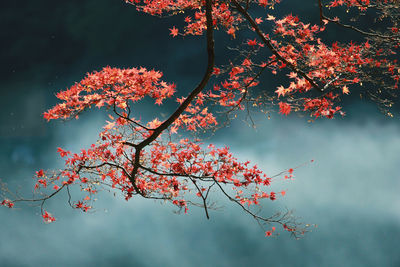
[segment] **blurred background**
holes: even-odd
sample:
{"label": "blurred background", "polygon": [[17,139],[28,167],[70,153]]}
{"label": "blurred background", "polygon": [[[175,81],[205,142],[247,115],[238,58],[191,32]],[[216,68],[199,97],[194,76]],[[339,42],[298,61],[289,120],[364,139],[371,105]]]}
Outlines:
{"label": "blurred background", "polygon": [[[264,211],[267,215],[285,209],[293,210],[301,222],[318,225],[298,241],[286,233],[267,239],[256,222],[222,198],[219,203],[224,209],[211,212],[211,220],[205,219],[204,210],[193,208],[186,214],[176,215],[172,206],[153,201],[134,198],[127,202],[120,197],[105,193],[100,194],[93,213],[85,214],[69,207],[63,193],[45,205],[57,218],[57,222],[45,225],[41,220],[39,208],[20,205],[13,209],[0,208],[0,266],[268,266],[400,266],[399,242],[400,238],[400,152],[400,127],[398,110],[394,110],[394,119],[380,113],[374,104],[352,95],[344,103],[345,117],[308,123],[306,118],[294,115],[287,117],[274,113],[269,121],[263,114],[253,114],[257,129],[249,127],[239,119],[232,122],[230,126],[217,132],[209,141],[221,146],[228,145],[238,158],[256,163],[269,175],[314,160],[314,162],[297,169],[293,181],[276,181],[274,188],[287,191],[286,196],[274,202],[266,201]],[[136,12],[135,8],[118,0],[57,1],[42,0],[38,1],[2,1],[0,5],[0,108],[0,177],[12,189],[31,197],[33,185],[32,175],[39,169],[61,168],[63,163],[56,151],[59,146],[76,152],[95,142],[106,117],[99,111],[83,114],[79,120],[66,123],[55,121],[45,123],[42,113],[57,103],[55,93],[68,87],[90,72],[108,65],[116,67],[144,67],[163,71],[165,80],[176,83],[179,94],[183,95],[191,90],[201,78],[205,63],[204,38],[184,37],[170,38],[168,29],[180,24],[182,17],[161,19]],[[311,22],[318,23],[318,10],[313,1],[305,3],[287,0],[276,7],[275,14],[299,14]],[[229,54],[224,49],[229,37],[223,32],[217,33],[218,61],[222,62]],[[135,113],[145,117],[154,114],[151,102],[143,104]],[[264,81],[273,91],[280,82],[274,79]],[[333,30],[331,38],[350,36]],[[171,106],[165,105],[165,113],[170,112]]]}

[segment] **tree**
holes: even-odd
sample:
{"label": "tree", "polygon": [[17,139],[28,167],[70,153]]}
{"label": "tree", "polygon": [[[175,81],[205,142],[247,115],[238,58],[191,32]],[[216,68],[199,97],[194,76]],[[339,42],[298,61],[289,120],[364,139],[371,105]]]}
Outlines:
{"label": "tree", "polygon": [[[139,11],[158,16],[178,15],[184,12],[191,13],[183,19],[186,25],[182,30],[172,26],[169,33],[174,37],[189,35],[205,35],[207,52],[207,67],[198,85],[185,97],[177,98],[177,108],[168,118],[162,121],[157,117],[150,121],[140,121],[140,112],[134,110],[134,104],[145,98],[153,98],[156,106],[173,98],[177,88],[174,84],[163,81],[161,72],[142,68],[119,69],[109,67],[87,74],[85,78],[68,89],[56,95],[62,102],[43,114],[45,119],[77,119],[80,113],[92,107],[105,108],[110,114],[98,141],[89,148],[77,153],[58,148],[61,157],[65,158],[65,169],[50,171],[38,170],[35,176],[37,180],[34,190],[39,194],[37,198],[29,199],[17,196],[5,196],[0,204],[12,208],[16,202],[40,202],[42,215],[46,223],[56,220],[44,207],[45,202],[62,191],[69,191],[72,186],[80,187],[85,195],[80,199],[68,201],[72,207],[86,212],[91,209],[95,194],[102,189],[108,189],[122,193],[126,200],[138,196],[170,202],[186,213],[191,205],[202,207],[209,219],[209,209],[214,207],[209,197],[217,191],[261,224],[273,226],[265,231],[267,236],[273,235],[276,223],[297,237],[307,231],[292,218],[290,211],[265,217],[256,211],[262,200],[274,200],[285,194],[284,190],[278,193],[268,189],[273,177],[268,175],[248,162],[239,162],[229,151],[228,147],[219,148],[205,144],[200,133],[216,130],[225,120],[234,118],[236,113],[257,108],[269,114],[276,105],[283,116],[297,111],[309,114],[313,120],[322,117],[331,118],[344,113],[338,104],[340,100],[351,92],[359,92],[361,96],[368,96],[377,103],[382,110],[390,116],[389,108],[393,105],[400,74],[400,69],[397,58],[400,42],[399,25],[399,1],[339,0],[326,2],[316,1],[319,18],[319,26],[303,22],[293,14],[278,18],[270,14],[279,1],[260,0],[256,1],[191,1],[131,1],[127,4],[135,6]],[[214,50],[214,30],[222,30],[237,48],[232,49],[239,55],[227,63],[216,66]],[[261,77],[267,69],[277,77],[288,76],[288,81],[271,90],[257,90]],[[336,27],[358,34],[361,41],[338,40],[330,45],[325,32]],[[373,18],[373,29],[365,29],[357,22],[368,16]],[[276,175],[290,179],[295,168],[290,168]],[[245,32],[253,37],[237,41],[240,32]],[[253,14],[261,11],[264,16],[255,18]],[[10,192],[4,187],[3,194]]]}

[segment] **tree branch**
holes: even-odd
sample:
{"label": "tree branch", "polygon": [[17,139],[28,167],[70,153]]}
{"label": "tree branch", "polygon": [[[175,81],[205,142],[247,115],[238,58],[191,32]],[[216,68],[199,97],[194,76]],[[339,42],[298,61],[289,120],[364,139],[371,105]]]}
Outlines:
{"label": "tree branch", "polygon": [[206,0],[206,24],[207,28],[206,35],[207,48],[208,60],[206,70],[204,75],[201,81],[198,85],[189,95],[185,100],[170,117],[166,120],[158,127],[154,131],[151,135],[140,143],[135,146],[135,158],[133,164],[133,169],[130,175],[130,179],[135,190],[142,195],[142,192],[137,188],[135,179],[137,172],[140,167],[140,156],[141,150],[152,142],[177,119],[182,114],[197,95],[204,89],[208,82],[211,76],[213,70],[215,57],[214,52],[213,24],[212,17],[212,0]]}
{"label": "tree branch", "polygon": [[323,91],[323,88],[316,84],[314,80],[311,78],[304,72],[291,63],[282,56],[280,54],[272,44],[270,40],[266,38],[254,20],[250,15],[236,0],[232,0],[232,2],[236,7],[238,11],[242,14],[251,25],[254,29],[257,34],[264,43],[278,59],[288,66],[291,69],[295,72],[304,77],[311,85],[313,87],[321,92]]}
{"label": "tree branch", "polygon": [[327,17],[323,12],[322,0],[318,0],[319,9],[319,13],[320,17],[321,25],[323,24],[323,20],[326,20],[340,26],[345,28],[350,29],[359,33],[366,36],[372,37],[376,37],[384,39],[388,39],[395,40],[400,38],[394,35],[384,35],[372,32],[367,32],[351,25],[341,23],[338,19],[334,19]]}

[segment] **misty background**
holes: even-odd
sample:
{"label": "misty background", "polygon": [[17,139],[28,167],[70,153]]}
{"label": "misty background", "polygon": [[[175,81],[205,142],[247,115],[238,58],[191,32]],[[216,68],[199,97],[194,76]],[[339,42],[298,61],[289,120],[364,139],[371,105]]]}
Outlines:
{"label": "misty background", "polygon": [[[64,193],[46,203],[46,208],[58,218],[54,224],[43,224],[39,208],[20,205],[13,209],[0,208],[0,266],[275,266],[400,266],[399,242],[400,238],[400,152],[400,133],[399,112],[395,109],[393,118],[389,118],[380,113],[373,103],[350,96],[345,102],[346,117],[308,123],[307,118],[296,116],[285,117],[274,113],[269,121],[263,114],[253,114],[257,129],[249,127],[239,119],[232,122],[229,128],[219,130],[209,141],[221,146],[229,145],[236,156],[243,161],[250,160],[270,175],[306,162],[315,161],[295,170],[294,181],[274,181],[274,188],[287,191],[286,196],[274,202],[265,201],[265,214],[292,208],[301,222],[318,225],[298,241],[283,231],[278,237],[266,238],[256,222],[230,203],[221,199],[218,204],[224,208],[218,211],[212,211],[210,220],[206,219],[203,210],[193,207],[188,214],[175,214],[171,206],[154,201],[134,198],[127,202],[120,197],[105,192],[98,195],[94,213],[85,214],[69,207]],[[168,28],[179,24],[182,18],[176,17],[161,19],[136,12],[134,8],[121,1],[110,0],[62,1],[43,0],[32,2],[2,1],[0,5],[0,60],[0,178],[8,183],[9,187],[31,196],[35,170],[61,168],[63,163],[56,151],[59,146],[76,152],[96,141],[99,131],[104,124],[105,115],[97,110],[83,115],[79,120],[66,123],[55,121],[46,124],[41,114],[56,103],[55,93],[68,87],[88,73],[106,66],[156,68],[164,73],[163,79],[177,84],[178,93],[183,95],[194,87],[202,76],[205,65],[204,39],[191,37],[170,38]],[[287,0],[275,7],[278,14],[298,13],[312,22],[318,23],[318,11],[312,0],[302,4]],[[217,62],[227,56],[223,49],[230,39],[223,33],[217,33],[216,40],[218,47]],[[135,112],[144,116],[152,116],[153,104],[144,104]],[[280,83],[267,77],[265,83],[273,88]],[[332,39],[339,33],[333,30]]]}

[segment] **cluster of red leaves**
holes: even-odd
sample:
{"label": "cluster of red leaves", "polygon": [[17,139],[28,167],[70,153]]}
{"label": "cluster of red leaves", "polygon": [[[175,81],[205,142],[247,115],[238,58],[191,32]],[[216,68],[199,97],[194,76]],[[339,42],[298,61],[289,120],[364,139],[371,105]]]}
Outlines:
{"label": "cluster of red leaves", "polygon": [[[249,74],[255,66],[260,66],[252,63],[251,59],[247,58],[239,65],[233,65],[228,68],[228,78],[219,83],[213,86],[213,90],[209,91],[204,95],[209,99],[216,103],[220,106],[225,107],[231,107],[240,106],[242,109],[241,102],[241,98],[246,91],[250,88],[256,86],[259,82],[252,78],[250,74]],[[214,68],[214,75],[220,75],[222,71],[218,68]]]}
{"label": "cluster of red leaves", "polygon": [[[271,42],[282,57],[296,69],[301,69],[304,75],[301,75],[297,72],[292,71],[287,75],[291,81],[288,87],[279,86],[275,92],[281,97],[287,96],[293,100],[294,97],[296,101],[296,106],[302,106],[303,111],[310,111],[313,117],[323,116],[331,119],[338,112],[342,115],[341,107],[335,106],[335,100],[341,95],[346,95],[350,93],[349,86],[354,85],[362,86],[364,81],[368,81],[369,77],[365,77],[364,71],[367,69],[378,69],[386,74],[393,79],[393,88],[397,89],[399,78],[399,67],[396,59],[392,60],[388,59],[386,54],[380,57],[380,51],[370,45],[368,41],[358,44],[352,42],[345,44],[340,44],[336,42],[329,46],[314,35],[325,30],[325,27],[313,26],[300,22],[298,18],[290,15],[280,20],[274,20],[275,23],[274,38]],[[314,87],[307,78],[311,79],[319,86],[321,91],[327,89],[331,90],[316,97],[302,97],[296,95],[308,92]],[[287,115],[291,110],[287,103],[280,102],[280,112]],[[274,70],[274,72],[287,67],[277,64],[279,67]],[[277,59],[275,55],[272,55],[271,60]],[[281,38],[279,42],[275,40]],[[333,93],[331,89],[336,89]],[[390,53],[395,54],[394,50]]]}
{"label": "cluster of red leaves", "polygon": [[136,102],[143,99],[146,95],[156,99],[155,103],[160,105],[164,99],[172,96],[175,91],[175,85],[160,81],[162,73],[152,70],[149,71],[144,68],[119,69],[117,68],[105,67],[103,70],[88,74],[87,77],[67,90],[59,92],[56,96],[63,102],[57,105],[49,111],[44,113],[44,116],[47,120],[60,118],[65,119],[75,116],[85,109],[94,105],[99,108],[105,105],[109,107],[116,106],[125,110],[128,101]]}
{"label": "cluster of red leaves", "polygon": [[[136,6],[137,10],[154,15],[162,16],[167,13],[171,14],[183,13],[186,11],[193,11],[194,15],[186,16],[184,20],[186,24],[182,33],[184,35],[202,35],[206,28],[205,1],[177,0],[179,1],[167,0],[160,1],[152,0],[146,0],[142,1],[138,0],[127,0],[127,2]],[[243,20],[241,16],[231,10],[226,2],[218,0],[213,1],[212,15],[213,19],[213,24],[216,29],[223,27],[229,35],[231,35],[234,39],[236,36],[236,32],[239,28],[239,25]],[[281,2],[278,0],[259,0],[258,5],[265,7],[273,7],[275,4]],[[175,26],[169,30],[171,30],[171,35],[175,37],[180,32]]]}
{"label": "cluster of red leaves", "polygon": [[[184,113],[180,115],[178,119],[174,122],[171,128],[171,133],[176,133],[179,128],[185,129],[189,131],[196,131],[200,129],[206,129],[213,126],[217,125],[218,123],[215,117],[212,112],[209,112],[208,107],[203,107],[205,103],[205,99],[206,95],[202,93],[199,93],[196,98],[193,104],[190,104],[186,109]],[[176,99],[179,104],[182,104],[185,99],[184,97]]]}
{"label": "cluster of red leaves", "polygon": [[50,214],[46,211],[44,211],[42,215],[43,219],[46,223],[50,223],[55,221],[56,219]]}
{"label": "cluster of red leaves", "polygon": [[11,208],[15,205],[14,204],[11,200],[5,199],[0,203],[0,205],[5,206],[9,208]]}
{"label": "cluster of red leaves", "polygon": [[[313,98],[307,97],[297,97],[301,100],[304,111],[311,111],[311,116],[317,117],[324,116],[328,118],[332,118],[336,112],[340,111],[341,107],[334,107],[335,102],[333,101],[340,93],[349,94],[348,84],[360,83],[360,79],[357,77],[358,69],[369,63],[369,59],[365,56],[368,52],[367,46],[363,45],[356,45],[352,43],[342,47],[338,43],[334,43],[330,48],[319,39],[314,36],[325,29],[315,25],[301,23],[297,17],[290,15],[280,20],[274,20],[275,24],[275,28],[274,33],[279,37],[285,38],[287,42],[280,42],[272,40],[272,43],[280,54],[291,64],[297,68],[301,68],[307,77],[323,86],[327,84],[330,86],[343,89],[334,94],[331,92]],[[293,98],[297,94],[305,93],[311,90],[313,87],[307,79],[292,71],[287,75],[292,80],[288,87],[279,86],[275,92],[281,97],[289,96]],[[289,103],[279,102],[280,113],[287,115],[292,109]],[[273,71],[275,72],[286,67],[281,65]],[[277,59],[275,55],[272,55],[271,60]],[[355,76],[351,79],[347,78],[351,75]]]}
{"label": "cluster of red leaves", "polygon": [[277,227],[272,227],[271,230],[269,230],[265,232],[265,236],[269,237],[267,236],[273,236],[271,235],[275,232],[276,228]]}
{"label": "cluster of red leaves", "polygon": [[333,2],[332,0],[329,6],[332,7],[341,6],[346,5],[350,7],[351,6],[369,5],[370,4],[370,0],[334,0]]}
{"label": "cluster of red leaves", "polygon": [[349,0],[335,0],[330,2],[329,7],[345,6],[350,7],[358,7],[362,10],[366,10],[370,5],[378,3],[379,4],[397,3],[399,1],[395,0]]}

